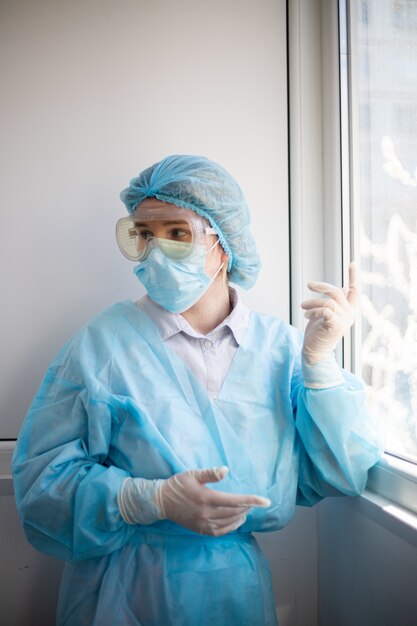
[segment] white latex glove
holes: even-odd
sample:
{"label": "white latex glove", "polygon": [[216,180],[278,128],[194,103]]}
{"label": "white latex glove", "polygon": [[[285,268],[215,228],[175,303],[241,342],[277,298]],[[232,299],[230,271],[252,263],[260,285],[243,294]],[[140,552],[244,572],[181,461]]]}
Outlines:
{"label": "white latex glove", "polygon": [[227,467],[215,468],[189,471],[175,475],[164,481],[156,493],[156,499],[160,507],[163,516],[189,529],[202,534],[220,536],[235,530],[245,522],[248,511],[254,506],[263,507],[269,507],[271,503],[267,498],[254,495],[246,495],[227,493],[212,490],[205,487],[205,483],[217,482],[223,479],[229,471]]}
{"label": "white latex glove", "polygon": [[176,474],[167,479],[155,480],[148,480],[140,478],[129,478],[125,480],[118,495],[119,509],[124,520],[130,524],[150,524],[160,519],[168,519],[198,533],[216,536],[220,536],[235,530],[245,522],[248,511],[254,506],[269,507],[271,503],[267,498],[254,495],[244,495],[219,492],[205,487],[205,483],[212,483],[221,481],[229,471],[227,467],[188,471]]}
{"label": "white latex glove", "polygon": [[355,310],[359,296],[356,280],[356,265],[352,262],[349,267],[349,289],[343,289],[324,282],[308,282],[309,289],[317,293],[324,294],[327,298],[315,298],[304,301],[301,306],[305,311],[305,316],[309,321],[304,332],[303,357],[309,365],[325,360],[335,348],[340,340],[354,322]]}

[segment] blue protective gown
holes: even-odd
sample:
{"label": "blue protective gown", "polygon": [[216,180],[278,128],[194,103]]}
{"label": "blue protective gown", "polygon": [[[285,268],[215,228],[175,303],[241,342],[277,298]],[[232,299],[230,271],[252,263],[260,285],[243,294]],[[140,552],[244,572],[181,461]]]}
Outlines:
{"label": "blue protective gown", "polygon": [[[131,301],[115,304],[92,320],[65,345],[50,367],[31,406],[19,437],[13,461],[16,501],[27,538],[35,548],[66,561],[59,601],[58,624],[68,626],[276,626],[276,620],[269,568],[251,532],[279,530],[293,517],[295,504],[313,505],[326,495],[356,495],[364,489],[368,469],[376,462],[380,453],[378,438],[364,404],[363,383],[345,371],[345,384],[325,389],[308,389],[303,384],[300,364],[301,334],[276,318],[254,313],[216,402],[209,399],[208,394],[179,357],[161,342],[156,325]],[[271,498],[271,508],[251,510],[244,525],[224,538],[200,536],[166,520],[147,526],[125,524],[117,507],[117,494],[125,477],[164,478],[188,469],[228,465],[231,473],[213,488],[235,493],[253,493]]]}

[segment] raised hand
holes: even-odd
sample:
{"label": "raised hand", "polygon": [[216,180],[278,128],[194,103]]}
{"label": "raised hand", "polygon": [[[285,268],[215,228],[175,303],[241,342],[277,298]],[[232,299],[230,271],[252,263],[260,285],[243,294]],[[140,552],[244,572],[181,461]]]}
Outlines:
{"label": "raised hand", "polygon": [[309,365],[323,360],[333,351],[339,341],[354,323],[355,309],[359,298],[359,294],[356,282],[356,265],[352,262],[349,267],[349,285],[348,289],[339,288],[330,284],[322,282],[311,282],[307,284],[311,291],[322,294],[327,298],[314,298],[304,301],[301,305],[305,312],[305,317],[309,320],[304,333],[303,356]]}

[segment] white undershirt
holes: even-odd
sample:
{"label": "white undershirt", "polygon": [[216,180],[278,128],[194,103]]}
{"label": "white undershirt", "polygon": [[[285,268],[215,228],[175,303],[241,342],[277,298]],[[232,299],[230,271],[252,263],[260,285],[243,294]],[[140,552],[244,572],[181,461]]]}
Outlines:
{"label": "white undershirt", "polygon": [[137,302],[137,306],[152,319],[158,328],[161,337],[165,344],[177,354],[205,388],[213,401],[217,398],[237,350],[249,325],[250,311],[242,302],[236,290],[230,287],[230,300],[233,308],[229,316],[214,329],[204,336],[193,329],[181,314],[173,314],[156,304],[146,295]]}

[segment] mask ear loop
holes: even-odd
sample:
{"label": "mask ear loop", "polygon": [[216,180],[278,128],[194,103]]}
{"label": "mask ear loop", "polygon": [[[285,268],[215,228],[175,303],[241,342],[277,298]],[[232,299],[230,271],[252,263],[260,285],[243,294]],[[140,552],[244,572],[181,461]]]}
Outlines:
{"label": "mask ear loop", "polygon": [[219,239],[217,239],[217,240],[208,251],[207,250],[206,256],[215,248],[218,243],[219,245]]}
{"label": "mask ear loop", "polygon": [[[218,268],[215,273],[210,279],[211,283],[213,283],[219,273],[222,269],[225,264],[226,261],[223,261]],[[216,246],[216,245],[220,243],[220,241],[218,238],[217,240],[207,252],[207,256]]]}
{"label": "mask ear loop", "polygon": [[223,261],[220,265],[219,267],[213,276],[212,278],[211,276],[211,282],[215,282],[214,281],[219,273],[222,269],[225,264],[225,261]]}

